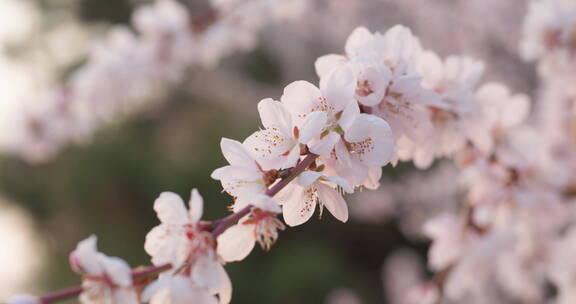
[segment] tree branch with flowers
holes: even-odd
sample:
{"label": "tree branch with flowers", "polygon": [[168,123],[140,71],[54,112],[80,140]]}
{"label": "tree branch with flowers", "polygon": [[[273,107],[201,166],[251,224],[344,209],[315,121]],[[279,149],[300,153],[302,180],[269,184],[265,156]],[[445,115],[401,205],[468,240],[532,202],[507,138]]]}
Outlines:
{"label": "tree branch with flowers", "polygon": [[[574,145],[564,140],[572,135],[573,112],[557,110],[573,108],[574,52],[574,28],[561,26],[539,14],[543,9],[554,15],[566,9],[576,13],[576,6],[549,0],[532,5],[527,21],[523,51],[528,59],[538,59],[557,111],[552,117],[563,116],[559,121],[548,121],[546,126],[563,134],[545,141],[546,129],[529,122],[530,102],[526,95],[514,94],[500,83],[479,83],[484,67],[483,63],[466,56],[450,56],[444,59],[424,47],[408,28],[398,25],[381,34],[359,26],[347,38],[344,55],[330,54],[318,58],[314,64],[320,85],[297,80],[286,86],[279,100],[267,98],[257,103],[262,127],[241,142],[223,137],[219,145],[228,165],[214,170],[211,175],[233,199],[230,216],[212,221],[202,220],[203,200],[197,189],[193,189],[188,205],[175,193],[163,192],[153,204],[160,223],[146,235],[144,248],[151,258],[152,266],[133,269],[123,260],[97,252],[95,235],[81,242],[70,255],[71,268],[82,276],[82,285],[41,296],[19,295],[9,300],[10,304],[52,303],[79,295],[81,303],[230,303],[232,296],[232,283],[224,268],[224,264],[244,260],[258,243],[263,250],[270,250],[279,237],[279,231],[306,223],[317,211],[321,216],[325,208],[337,221],[346,222],[350,216],[344,196],[360,189],[378,189],[383,166],[411,160],[418,168],[428,168],[437,158],[451,158],[461,169],[467,195],[459,214],[444,213],[428,220],[422,230],[433,240],[428,259],[433,278],[425,280],[406,297],[413,303],[450,303],[470,299],[491,300],[499,291],[515,301],[536,303],[550,298],[544,291],[551,281],[558,290],[557,303],[571,303],[576,293],[574,275],[576,267],[564,267],[574,251],[575,220],[572,215],[574,176],[564,165],[573,162]],[[554,31],[553,40],[532,33],[549,33]]]}

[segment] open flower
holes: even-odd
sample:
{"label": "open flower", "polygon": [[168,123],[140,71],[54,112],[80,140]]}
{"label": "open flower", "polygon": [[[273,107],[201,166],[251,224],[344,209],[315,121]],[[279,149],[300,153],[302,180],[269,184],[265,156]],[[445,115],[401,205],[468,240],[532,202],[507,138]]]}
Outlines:
{"label": "open flower", "polygon": [[267,187],[270,182],[266,175],[266,173],[246,148],[240,142],[222,137],[221,144],[221,149],[224,156],[230,165],[216,169],[211,175],[212,179],[220,180],[225,191],[232,196],[236,198],[234,208],[237,210],[251,203],[251,201],[256,194],[262,194],[266,191]]}
{"label": "open flower", "polygon": [[136,292],[133,287],[131,268],[126,262],[119,258],[107,256],[97,251],[96,244],[97,240],[96,236],[92,236],[80,242],[75,250],[70,255],[70,264],[75,271],[83,276],[82,286],[83,290],[80,296],[80,302],[84,304],[131,303],[139,303]]}
{"label": "open flower", "polygon": [[527,96],[520,94],[513,95],[508,88],[498,83],[487,83],[478,89],[475,95],[477,101],[481,107],[481,112],[467,122],[467,130],[469,138],[477,148],[488,155],[494,150],[497,143],[502,141],[513,129],[517,129],[529,114],[530,106],[530,102]]}
{"label": "open flower", "polygon": [[218,293],[221,303],[228,303],[232,292],[230,280],[223,267],[218,261],[215,249],[215,243],[211,233],[206,230],[207,224],[200,221],[203,211],[203,200],[197,190],[193,188],[190,201],[190,210],[187,210],[182,199],[177,194],[170,192],[163,192],[154,203],[154,208],[157,213],[161,223],[150,231],[146,238],[145,249],[147,253],[151,255],[153,264],[160,265],[170,263],[175,270],[187,274],[192,284],[198,288],[208,289],[213,295]]}
{"label": "open flower", "polygon": [[259,195],[254,201],[254,206],[249,214],[245,216],[235,225],[229,228],[218,237],[218,243],[217,252],[225,261],[230,262],[243,260],[252,250],[258,241],[262,249],[269,250],[278,237],[278,230],[283,230],[284,226],[276,217],[281,211],[277,203],[271,197],[264,195]]}
{"label": "open flower", "polygon": [[282,103],[268,98],[261,101],[258,105],[258,109],[262,123],[265,129],[255,132],[245,140],[243,144],[254,156],[263,169],[267,170],[274,169],[282,169],[294,166],[297,162],[300,156],[300,144],[306,144],[312,139],[318,137],[323,130],[325,120],[321,112],[314,112],[307,116],[299,126],[293,125],[291,114]]}
{"label": "open flower", "polygon": [[401,137],[397,143],[398,155],[403,161],[412,160],[417,168],[428,168],[436,157],[451,156],[460,151],[465,147],[467,140],[466,123],[469,118],[479,114],[480,107],[474,96],[478,81],[483,71],[483,64],[471,58],[463,56],[449,56],[443,61],[433,52],[427,51],[422,54],[418,63],[417,70],[423,77],[422,86],[438,93],[442,99],[442,106],[428,106],[428,113],[430,120],[430,127],[426,137],[421,137],[416,141],[405,136]]}
{"label": "open flower", "polygon": [[346,44],[345,55],[330,54],[319,58],[315,65],[317,73],[322,80],[327,77],[335,70],[344,66],[353,71],[355,88],[355,97],[363,106],[372,107],[371,111],[377,114],[390,123],[396,139],[405,134],[415,139],[425,138],[429,123],[429,116],[425,107],[434,105],[438,106],[442,104],[441,100],[435,92],[422,86],[422,77],[416,72],[416,63],[423,52],[419,41],[408,28],[398,25],[393,27],[383,34],[377,33],[371,33],[364,27],[356,28],[349,37]]}
{"label": "open flower", "polygon": [[323,207],[326,207],[334,217],[343,222],[346,222],[348,218],[348,208],[342,196],[336,188],[340,187],[346,192],[350,193],[354,190],[347,181],[339,177],[331,176],[324,176],[322,173],[314,171],[304,171],[294,181],[277,194],[277,198],[282,207],[284,221],[290,226],[296,226],[304,223],[310,219],[318,204],[320,209],[320,214],[322,214]]}
{"label": "open flower", "polygon": [[359,114],[350,127],[345,130],[343,137],[336,145],[332,153],[320,157],[319,163],[325,165],[327,174],[341,177],[347,180],[353,187],[364,185],[370,187],[378,182],[379,177],[380,167],[386,165],[391,159],[394,149],[394,139],[389,125],[382,119],[373,115],[365,114]]}
{"label": "open flower", "polygon": [[[312,132],[302,132],[306,135],[319,133],[318,139],[308,136],[302,141],[306,142],[312,140],[309,146],[311,152],[320,155],[329,153],[340,139],[340,134],[343,129],[347,129],[359,114],[359,107],[354,98],[354,84],[352,75],[350,70],[346,68],[340,68],[333,71],[326,77],[320,80],[320,89],[307,81],[297,81],[290,84],[285,88],[281,100],[284,105],[292,115],[292,119],[300,129],[312,129]],[[316,131],[320,129],[320,133]]]}

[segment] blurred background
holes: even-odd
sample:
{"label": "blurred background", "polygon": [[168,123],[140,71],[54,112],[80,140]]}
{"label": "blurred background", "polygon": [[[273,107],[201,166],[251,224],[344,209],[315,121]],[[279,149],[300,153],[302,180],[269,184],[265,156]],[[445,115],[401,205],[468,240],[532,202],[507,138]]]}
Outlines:
{"label": "blurred background", "polygon": [[[355,27],[363,25],[374,31],[384,31],[398,22],[410,27],[426,46],[442,55],[465,54],[484,60],[487,66],[485,80],[502,81],[515,91],[535,95],[534,67],[523,63],[516,53],[526,6],[523,0],[397,0],[310,0],[303,16],[294,21],[268,25],[259,35],[259,42],[253,51],[233,54],[212,69],[191,68],[183,80],[161,96],[162,102],[136,115],[101,128],[91,141],[83,145],[69,145],[51,161],[39,164],[29,164],[16,155],[3,155],[0,163],[0,301],[17,292],[43,292],[79,283],[79,278],[69,269],[67,257],[79,241],[94,233],[98,236],[100,250],[110,255],[123,257],[133,266],[150,264],[143,245],[145,235],[158,222],[151,206],[161,191],[173,191],[188,199],[191,188],[197,187],[205,198],[205,218],[212,219],[226,215],[230,198],[222,193],[219,183],[209,178],[211,171],[225,164],[218,147],[221,136],[241,140],[259,127],[256,103],[266,97],[279,98],[285,85],[299,79],[318,82],[312,64],[319,55],[342,52],[346,38]],[[233,303],[386,303],[386,297],[394,297],[391,277],[407,275],[411,264],[425,261],[427,242],[419,231],[420,220],[440,206],[456,206],[459,198],[456,175],[449,165],[437,164],[428,172],[417,172],[410,166],[401,164],[396,168],[387,167],[381,191],[360,193],[349,199],[353,217],[348,224],[339,223],[329,215],[283,232],[272,251],[265,253],[258,249],[243,262],[226,265],[235,287]],[[17,100],[36,96],[62,82],[83,63],[93,42],[101,39],[111,26],[130,23],[131,12],[148,1],[140,0],[0,0],[0,136],[10,136],[10,118],[5,115]],[[409,260],[408,266],[386,263],[400,254]]]}

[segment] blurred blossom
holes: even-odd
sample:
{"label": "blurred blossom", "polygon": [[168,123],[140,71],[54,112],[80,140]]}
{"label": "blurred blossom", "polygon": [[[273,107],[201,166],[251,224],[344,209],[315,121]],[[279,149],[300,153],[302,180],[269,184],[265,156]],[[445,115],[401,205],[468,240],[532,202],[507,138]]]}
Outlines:
{"label": "blurred blossom", "polygon": [[359,220],[373,223],[389,219],[393,217],[398,217],[400,221],[400,226],[404,233],[413,237],[422,238],[422,224],[428,218],[442,211],[456,211],[462,196],[462,188],[458,181],[460,176],[455,166],[446,162],[426,172],[407,172],[397,180],[386,178],[381,179],[381,186],[378,190],[358,192],[351,197],[353,201],[350,205],[352,216]]}
{"label": "blurred blossom", "polygon": [[24,42],[24,40],[29,39],[34,30],[38,25],[40,21],[40,13],[36,8],[34,2],[29,0],[0,0],[0,48],[4,48],[12,44],[19,44]]}
{"label": "blurred blossom", "polygon": [[348,289],[338,289],[331,292],[327,297],[324,303],[327,304],[361,304],[363,303],[358,295],[352,291]]}
{"label": "blurred blossom", "polygon": [[42,270],[41,266],[45,263],[45,248],[38,233],[33,224],[31,216],[11,202],[2,199],[0,206],[0,249],[0,272],[3,276],[0,280],[0,299],[5,299],[18,292],[36,290],[39,277],[38,277]]}

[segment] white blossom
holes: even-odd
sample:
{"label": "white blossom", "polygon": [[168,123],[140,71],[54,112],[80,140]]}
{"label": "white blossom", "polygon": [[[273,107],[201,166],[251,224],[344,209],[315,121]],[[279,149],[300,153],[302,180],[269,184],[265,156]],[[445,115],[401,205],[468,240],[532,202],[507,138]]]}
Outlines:
{"label": "white blossom", "polygon": [[257,241],[263,250],[269,250],[272,245],[278,238],[278,230],[284,230],[284,225],[275,217],[281,211],[276,202],[266,195],[259,195],[254,202],[254,206],[248,215],[244,216],[237,224],[229,228],[218,237],[217,253],[226,261],[230,262],[243,260],[252,251]]}
{"label": "white blossom", "polygon": [[93,236],[80,242],[75,250],[70,255],[70,264],[75,271],[83,276],[82,286],[83,290],[80,296],[80,302],[87,304],[138,303],[138,298],[133,286],[131,268],[126,262],[119,258],[115,257],[110,257],[98,252],[96,246],[97,238]]}
{"label": "white blossom", "polygon": [[192,284],[198,288],[204,288],[219,296],[221,303],[228,303],[232,292],[230,280],[219,261],[215,249],[215,243],[211,233],[206,229],[208,225],[200,220],[203,212],[203,200],[198,191],[193,188],[189,205],[189,210],[187,210],[182,199],[177,194],[170,192],[163,192],[153,204],[161,223],[150,231],[146,237],[145,248],[146,252],[151,255],[153,264],[160,265],[171,264],[172,268],[176,270],[183,268],[187,272]]}

